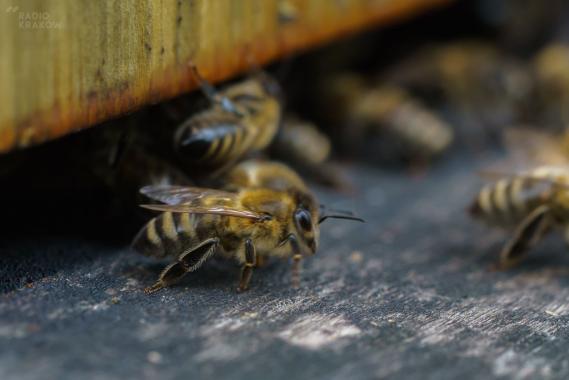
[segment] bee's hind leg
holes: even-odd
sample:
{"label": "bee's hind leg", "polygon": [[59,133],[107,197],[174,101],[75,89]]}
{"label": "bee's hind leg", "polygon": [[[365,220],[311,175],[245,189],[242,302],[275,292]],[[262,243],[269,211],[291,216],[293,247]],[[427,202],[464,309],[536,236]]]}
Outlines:
{"label": "bee's hind leg", "polygon": [[245,241],[245,263],[242,268],[238,290],[240,292],[244,291],[248,289],[248,285],[252,276],[253,268],[257,261],[255,248],[250,238]]}
{"label": "bee's hind leg", "polygon": [[219,238],[212,238],[202,242],[198,245],[190,248],[178,256],[177,260],[169,265],[162,271],[158,280],[154,285],[145,289],[145,293],[149,294],[174,284],[178,282],[189,272],[195,271],[197,269],[209,258],[214,254],[219,242]]}
{"label": "bee's hind leg", "polygon": [[292,258],[293,259],[292,270],[291,282],[294,289],[298,289],[300,286],[300,278],[302,267],[302,255],[300,254],[294,254]]}
{"label": "bee's hind leg", "polygon": [[517,264],[527,255],[529,251],[550,229],[551,225],[550,208],[544,204],[532,211],[520,224],[516,229],[513,237],[506,245],[502,251],[500,257],[500,262],[498,266],[499,270],[507,269]]}
{"label": "bee's hind leg", "polygon": [[298,289],[300,286],[300,278],[302,266],[302,259],[303,257],[300,251],[299,244],[295,235],[291,233],[287,238],[291,246],[293,255],[292,256],[292,260],[293,260],[292,264],[291,277],[291,284],[294,289]]}

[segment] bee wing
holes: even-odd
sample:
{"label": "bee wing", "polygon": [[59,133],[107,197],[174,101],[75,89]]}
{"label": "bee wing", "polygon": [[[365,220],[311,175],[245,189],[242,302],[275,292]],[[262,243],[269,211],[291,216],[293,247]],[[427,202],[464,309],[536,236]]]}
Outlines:
{"label": "bee wing", "polygon": [[143,204],[141,207],[155,211],[181,213],[204,214],[211,214],[238,217],[259,220],[267,219],[266,215],[247,210],[240,210],[224,206],[192,206],[191,204],[185,205],[175,205],[153,204]]}
{"label": "bee wing", "polygon": [[180,205],[195,202],[199,199],[206,197],[214,197],[224,202],[231,201],[236,199],[236,194],[234,193],[218,190],[195,187],[178,186],[162,185],[155,186],[146,186],[140,189],[140,193],[151,199],[170,205]]}
{"label": "bee wing", "polygon": [[[239,217],[257,220],[267,219],[267,215],[258,213],[245,209],[239,209],[226,205],[232,203],[237,200],[237,194],[229,192],[218,190],[194,187],[174,186],[148,186],[142,188],[140,192],[152,199],[165,203],[166,204],[143,204],[141,207],[155,211],[181,213],[204,214],[210,214]],[[201,205],[198,200],[205,197],[209,199],[211,205]]]}
{"label": "bee wing", "polygon": [[521,172],[519,171],[508,170],[490,169],[485,169],[487,170],[482,170],[477,172],[478,176],[486,180],[491,181],[496,181],[505,178],[510,178],[521,174]]}
{"label": "bee wing", "polygon": [[562,142],[563,136],[558,136],[552,133],[551,134],[527,128],[516,128],[514,129],[509,129],[504,132],[504,142],[509,153],[516,164],[522,164],[526,166],[545,165],[567,165],[569,162],[569,150],[565,149]]}

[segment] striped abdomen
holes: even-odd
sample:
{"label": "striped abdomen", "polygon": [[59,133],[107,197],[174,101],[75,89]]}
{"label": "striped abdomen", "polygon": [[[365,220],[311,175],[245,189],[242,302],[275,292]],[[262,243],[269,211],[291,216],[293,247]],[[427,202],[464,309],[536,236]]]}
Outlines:
{"label": "striped abdomen", "polygon": [[388,115],[386,122],[388,128],[414,152],[426,156],[438,155],[448,148],[453,139],[453,130],[448,124],[418,103],[407,101],[399,106]]}
{"label": "striped abdomen", "polygon": [[193,164],[198,164],[209,167],[219,167],[238,158],[250,149],[254,141],[254,136],[251,130],[244,125],[239,117],[214,109],[200,113],[190,119],[178,128],[175,138],[175,145],[178,153],[183,160]]}
{"label": "striped abdomen", "polygon": [[522,175],[518,177],[503,179],[493,184],[487,185],[480,191],[477,197],[471,206],[470,211],[471,215],[484,220],[489,223],[503,225],[510,225],[518,223],[534,209],[548,200],[547,195],[551,189],[551,185],[546,182],[536,181]]}
{"label": "striped abdomen", "polygon": [[200,228],[203,223],[199,223],[201,216],[187,213],[177,213],[165,212],[151,220],[142,228],[133,241],[132,246],[135,250],[145,255],[160,258],[168,256],[177,256],[185,250],[206,239],[212,237],[210,229]]}
{"label": "striped abdomen", "polygon": [[314,124],[293,119],[284,122],[283,126],[276,137],[272,147],[273,152],[279,157],[299,163],[312,164],[321,164],[329,158],[331,149],[331,143],[329,138],[318,130]]}
{"label": "striped abdomen", "polygon": [[395,86],[383,86],[366,91],[360,96],[361,100],[355,105],[352,111],[354,118],[370,126],[370,131],[381,135],[387,133],[390,146],[401,145],[406,152],[398,152],[404,156],[413,156],[417,155],[429,157],[438,155],[449,147],[454,137],[454,132],[451,126],[421,103],[416,101],[402,88]]}

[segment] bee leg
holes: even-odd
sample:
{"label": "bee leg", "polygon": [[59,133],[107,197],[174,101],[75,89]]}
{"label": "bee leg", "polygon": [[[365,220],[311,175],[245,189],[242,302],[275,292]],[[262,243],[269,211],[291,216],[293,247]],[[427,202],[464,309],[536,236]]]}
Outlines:
{"label": "bee leg", "polygon": [[238,291],[241,292],[247,290],[253,272],[253,268],[256,262],[256,253],[255,248],[251,240],[252,239],[247,239],[245,243],[245,264],[243,265],[239,284]]}
{"label": "bee leg", "polygon": [[528,215],[520,224],[516,229],[514,236],[506,245],[501,252],[500,258],[499,269],[507,269],[517,264],[526,256],[529,251],[548,231],[551,224],[550,209],[546,204],[537,208]]}
{"label": "bee leg", "polygon": [[292,259],[293,259],[291,282],[294,289],[298,289],[300,286],[300,275],[302,267],[302,255],[298,254],[294,254]]}
{"label": "bee leg", "polygon": [[300,252],[300,248],[295,234],[290,234],[288,238],[292,248],[293,253],[292,260],[293,260],[291,274],[291,284],[294,289],[298,289],[300,286],[300,278],[302,259],[302,255]]}
{"label": "bee leg", "polygon": [[191,62],[190,65],[192,72],[198,83],[202,92],[208,99],[211,103],[218,104],[225,110],[228,112],[234,113],[238,116],[243,116],[241,112],[238,111],[234,103],[228,98],[219,94],[215,88],[204,78],[201,75],[198,71],[196,66]]}
{"label": "bee leg", "polygon": [[179,255],[177,260],[169,265],[162,271],[158,280],[154,285],[145,289],[145,293],[149,294],[174,284],[181,280],[188,272],[196,271],[204,262],[214,254],[219,242],[219,238],[213,238],[205,241],[194,247],[192,247]]}

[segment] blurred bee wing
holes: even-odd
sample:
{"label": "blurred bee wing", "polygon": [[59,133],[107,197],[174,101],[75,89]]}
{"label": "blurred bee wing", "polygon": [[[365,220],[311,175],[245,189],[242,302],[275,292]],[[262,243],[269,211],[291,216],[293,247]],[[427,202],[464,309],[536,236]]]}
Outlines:
{"label": "blurred bee wing", "polygon": [[534,175],[530,173],[511,171],[484,170],[483,170],[478,172],[478,175],[482,178],[492,181],[497,181],[503,179],[517,177],[522,177],[526,180],[533,181],[536,183],[541,183],[549,185],[555,187],[569,190],[569,183],[562,182],[556,178]]}
{"label": "blurred bee wing", "polygon": [[521,174],[521,172],[501,170],[489,169],[484,169],[486,170],[481,170],[477,172],[478,176],[486,180],[491,181],[495,181],[506,178],[510,178]]}
{"label": "blurred bee wing", "polygon": [[223,206],[194,206],[190,204],[182,205],[152,204],[143,204],[141,207],[155,211],[181,213],[202,214],[209,214],[229,216],[259,220],[263,220],[267,218],[267,215],[257,213],[247,210],[240,210]]}
{"label": "blurred bee wing", "polygon": [[221,202],[228,202],[236,199],[236,194],[219,190],[195,187],[173,186],[158,185],[156,186],[146,186],[140,189],[140,193],[151,199],[170,205],[175,205],[188,204],[204,197],[215,197]]}
{"label": "blurred bee wing", "polygon": [[504,143],[515,164],[527,166],[544,165],[567,165],[569,162],[569,151],[564,150],[562,142],[563,136],[558,136],[552,133],[551,134],[527,128],[516,128],[514,129],[509,129],[504,132]]}

